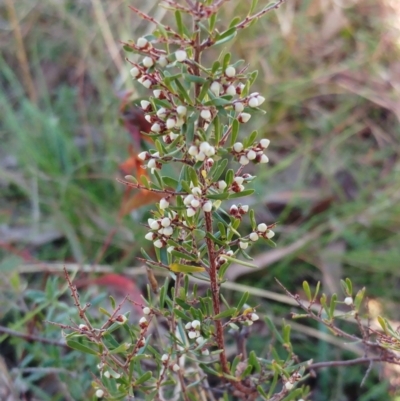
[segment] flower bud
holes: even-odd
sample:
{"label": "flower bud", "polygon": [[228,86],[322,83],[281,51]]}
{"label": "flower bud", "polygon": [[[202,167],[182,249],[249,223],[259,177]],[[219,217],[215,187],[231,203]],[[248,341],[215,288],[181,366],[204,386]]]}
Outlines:
{"label": "flower bud", "polygon": [[349,306],[353,304],[353,298],[351,297],[347,297],[344,299],[344,303]]}
{"label": "flower bud", "polygon": [[262,224],[258,224],[257,229],[260,232],[266,232],[267,230],[267,225],[264,223],[260,223]]}
{"label": "flower bud", "polygon": [[160,66],[162,67],[166,67],[168,64],[168,59],[164,56],[160,56],[157,61]]}
{"label": "flower bud", "polygon": [[161,358],[161,361],[165,362],[168,361],[169,357],[169,355],[167,354],[163,354]]}
{"label": "flower bud", "polygon": [[198,146],[193,145],[189,147],[188,151],[189,155],[194,156],[196,156],[199,152],[198,148],[196,147]]}
{"label": "flower bud", "polygon": [[163,118],[166,117],[167,111],[164,107],[161,107],[161,108],[157,110],[156,114],[159,118]]}
{"label": "flower bud", "polygon": [[225,70],[225,75],[230,78],[234,77],[236,75],[236,71],[234,67],[232,66],[228,66]]}
{"label": "flower bud", "polygon": [[169,202],[164,198],[162,198],[159,203],[160,209],[164,210],[164,209],[168,208],[169,204]]}
{"label": "flower bud", "polygon": [[172,367],[172,369],[174,372],[178,372],[180,369],[179,365],[178,364],[174,364]]}
{"label": "flower bud", "polygon": [[210,89],[216,96],[219,96],[220,92],[220,86],[219,82],[215,81],[211,84]]}
{"label": "flower bud", "polygon": [[187,56],[187,55],[186,51],[182,50],[179,50],[175,52],[175,56],[177,61],[180,62],[182,62],[186,60]]}
{"label": "flower bud", "polygon": [[256,313],[252,313],[250,316],[250,317],[252,321],[256,321],[259,320],[259,317]]}
{"label": "flower bud", "polygon": [[244,109],[244,107],[243,103],[239,102],[236,102],[234,105],[235,110],[237,113],[241,113]]}
{"label": "flower bud", "polygon": [[162,248],[164,245],[162,241],[158,239],[159,240],[154,241],[154,246],[158,248]]}
{"label": "flower bud", "polygon": [[143,324],[147,323],[147,321],[146,317],[142,317],[139,321],[139,324]]}
{"label": "flower bud", "polygon": [[161,220],[161,225],[164,227],[169,227],[171,225],[171,221],[170,218],[166,217]]}
{"label": "flower bud", "polygon": [[150,56],[149,58],[148,56],[143,59],[143,65],[148,68],[152,67],[154,65],[154,61]]}
{"label": "flower bud", "polygon": [[196,210],[191,207],[187,209],[187,215],[188,217],[192,217],[196,214]]}
{"label": "flower bud", "polygon": [[223,180],[219,180],[221,181],[217,181],[219,182],[217,183],[218,189],[223,190],[227,187],[227,183]]}
{"label": "flower bud", "polygon": [[294,386],[291,382],[287,381],[289,382],[284,383],[286,384],[284,385],[286,390],[290,391]]}
{"label": "flower bud", "polygon": [[191,323],[191,327],[195,329],[196,329],[200,328],[201,324],[199,320],[193,320]]}
{"label": "flower bud", "polygon": [[160,225],[158,221],[157,220],[153,220],[150,224],[149,222],[149,227],[153,230],[158,230],[160,229]]}
{"label": "flower bud", "polygon": [[258,102],[258,106],[259,106],[264,103],[265,99],[263,96],[259,95],[257,97]]}
{"label": "flower bud", "polygon": [[247,242],[239,241],[239,244],[240,248],[244,250],[247,249],[249,244]]}
{"label": "flower bud", "polygon": [[247,155],[246,155],[249,160],[254,160],[256,158],[256,154],[255,151],[251,150],[247,152]]}
{"label": "flower bud", "polygon": [[251,116],[249,113],[241,113],[238,117],[238,121],[241,123],[246,123],[250,120]]}
{"label": "flower bud", "polygon": [[154,237],[154,233],[150,232],[145,235],[145,239],[152,241],[153,241]]}
{"label": "flower bud", "polygon": [[185,116],[187,112],[187,108],[185,106],[181,105],[179,106],[178,106],[176,110],[177,114],[181,116]]}
{"label": "flower bud", "polygon": [[149,101],[144,100],[143,99],[140,103],[143,110],[147,110],[148,108],[151,104]]}
{"label": "flower bud", "polygon": [[249,99],[248,104],[250,107],[254,108],[258,107],[259,103],[258,105],[258,99],[255,97],[253,97]]}
{"label": "flower bud", "polygon": [[150,154],[146,151],[142,152],[138,155],[138,158],[144,161],[148,159],[150,156]]}
{"label": "flower bud", "polygon": [[210,110],[206,109],[203,109],[200,114],[200,115],[204,120],[209,121],[210,121],[212,116]]}
{"label": "flower bud", "polygon": [[156,90],[153,90],[154,97],[156,98],[160,98],[162,93],[163,92],[159,89],[154,89]]}
{"label": "flower bud", "polygon": [[239,185],[243,184],[244,180],[244,178],[240,176],[238,176],[234,178],[234,182],[238,184]]}
{"label": "flower bud", "polygon": [[247,165],[249,163],[249,159],[245,156],[243,154],[240,158],[239,163],[242,165]]}
{"label": "flower bud", "polygon": [[149,315],[151,313],[151,309],[148,307],[144,307],[143,310],[144,315]]}
{"label": "flower bud", "polygon": [[269,162],[269,158],[264,154],[263,154],[260,159],[259,162],[260,163],[267,163]]}
{"label": "flower bud", "polygon": [[201,195],[202,191],[201,192],[201,188],[197,187],[193,187],[192,190],[191,189],[193,195]]}
{"label": "flower bud", "polygon": [[101,389],[97,389],[95,393],[96,397],[98,398],[102,398],[104,395],[104,391]]}
{"label": "flower bud", "polygon": [[211,201],[207,201],[206,204],[205,202],[202,208],[204,212],[211,212],[212,208],[212,203]]}
{"label": "flower bud", "polygon": [[236,142],[233,146],[234,151],[238,153],[242,151],[243,149],[243,144],[240,142]]}
{"label": "flower bud", "polygon": [[166,123],[166,127],[167,129],[171,129],[175,127],[176,123],[176,120],[174,118],[171,118],[167,119]]}
{"label": "flower bud", "polygon": [[172,235],[174,230],[173,231],[173,227],[170,226],[163,229],[163,235],[168,237]]}
{"label": "flower bud", "polygon": [[151,127],[151,131],[155,133],[159,133],[161,131],[161,127],[159,123],[154,123]]}
{"label": "flower bud", "polygon": [[201,152],[199,152],[196,156],[196,160],[200,161],[204,161],[206,157],[205,153]]}
{"label": "flower bud", "polygon": [[268,230],[267,234],[266,235],[267,238],[270,239],[274,237],[275,235],[275,234],[272,230]]}
{"label": "flower bud", "polygon": [[250,240],[254,242],[256,242],[259,238],[258,234],[256,232],[252,232],[249,236]]}
{"label": "flower bud", "polygon": [[260,147],[264,149],[268,148],[269,144],[270,144],[270,140],[265,138],[264,138],[260,140],[259,145],[262,146]]}
{"label": "flower bud", "polygon": [[141,73],[141,72],[137,67],[133,67],[130,71],[130,75],[134,78],[137,78]]}
{"label": "flower bud", "polygon": [[148,40],[146,38],[142,37],[138,39],[136,44],[138,48],[143,48],[147,46],[148,42]]}
{"label": "flower bud", "polygon": [[200,205],[200,201],[196,199],[193,199],[191,202],[191,206],[194,208],[198,208]]}
{"label": "flower bud", "polygon": [[230,85],[226,88],[225,92],[227,95],[234,96],[236,95],[236,89],[234,85]]}

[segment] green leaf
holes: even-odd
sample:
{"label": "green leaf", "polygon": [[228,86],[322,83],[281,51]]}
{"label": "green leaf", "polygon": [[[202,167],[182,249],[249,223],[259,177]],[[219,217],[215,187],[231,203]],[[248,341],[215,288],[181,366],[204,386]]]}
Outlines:
{"label": "green leaf", "polygon": [[67,345],[71,348],[87,354],[89,354],[99,356],[100,353],[87,346],[82,344],[79,342],[72,340],[66,340]]}
{"label": "green leaf", "polygon": [[242,308],[247,301],[249,297],[250,293],[246,291],[246,292],[243,293],[241,298],[236,308],[236,314],[240,314]]}
{"label": "green leaf", "polygon": [[220,177],[228,164],[228,159],[223,159],[213,164],[212,169],[211,167],[210,172],[209,174],[211,178],[212,181],[216,182]]}
{"label": "green leaf", "polygon": [[101,307],[99,307],[99,312],[107,316],[107,317],[111,317],[111,315],[108,311]]}
{"label": "green leaf", "polygon": [[238,16],[237,16],[230,22],[229,27],[230,28],[235,27],[241,20],[242,19]]}
{"label": "green leaf", "polygon": [[249,10],[249,15],[252,14],[256,7],[258,3],[258,0],[252,0],[252,3]]}
{"label": "green leaf", "polygon": [[224,259],[225,258],[230,261],[241,265],[253,268],[257,268],[259,267],[251,263],[234,258],[230,256],[224,255]]}
{"label": "green leaf", "polygon": [[250,351],[248,360],[249,364],[251,364],[254,368],[257,373],[261,372],[261,366],[259,361],[254,350],[253,350],[251,351]]}
{"label": "green leaf", "polygon": [[240,124],[238,120],[236,118],[232,123],[231,141],[231,143],[230,141],[232,147],[236,142],[238,137]]}
{"label": "green leaf", "polygon": [[207,80],[202,86],[197,100],[200,102],[203,102],[203,100],[207,94],[208,92],[208,90],[211,84],[211,81]]}
{"label": "green leaf", "polygon": [[175,11],[175,16],[176,24],[178,29],[178,33],[182,36],[184,36],[184,24],[183,24],[181,12],[178,10]]}
{"label": "green leaf", "polygon": [[209,26],[209,32],[213,32],[214,30],[215,25],[217,17],[217,13],[213,13],[208,20]]}
{"label": "green leaf", "polygon": [[346,278],[345,282],[346,280],[346,282],[348,294],[350,296],[352,296],[353,289],[351,280],[348,278]]}
{"label": "green leaf", "polygon": [[329,313],[328,315],[330,319],[333,319],[337,301],[337,294],[335,293],[331,296],[331,300],[329,309]]}
{"label": "green leaf", "polygon": [[235,314],[236,310],[236,308],[231,308],[226,310],[222,312],[221,312],[213,317],[214,320],[217,320],[225,318],[231,317]]}
{"label": "green leaf", "polygon": [[193,261],[197,261],[197,257],[196,259],[194,256],[186,254],[176,250],[172,250],[171,253],[174,257],[186,260]]}
{"label": "green leaf", "polygon": [[123,48],[126,52],[134,52],[134,48],[133,50],[129,45],[124,45]]}
{"label": "green leaf", "polygon": [[175,189],[176,189],[178,185],[178,181],[168,176],[163,176],[162,179],[165,185],[170,188]]}
{"label": "green leaf", "polygon": [[230,196],[229,192],[224,192],[220,193],[208,194],[206,195],[207,199],[224,200],[229,198]]}
{"label": "green leaf", "polygon": [[309,302],[311,302],[312,301],[312,297],[310,287],[307,281],[303,281],[303,289],[306,295]]}
{"label": "green leaf", "polygon": [[221,64],[220,61],[216,60],[213,64],[211,68],[211,73],[214,74],[221,68]]}
{"label": "green leaf", "polygon": [[380,316],[378,316],[377,319],[385,334],[388,335],[390,334],[387,326],[387,320]]}
{"label": "green leaf", "polygon": [[361,290],[359,290],[355,298],[354,303],[355,309],[358,311],[360,308],[362,301],[363,301],[366,289],[364,286]]}
{"label": "green leaf", "polygon": [[191,320],[190,317],[186,316],[187,315],[180,310],[175,308],[174,310],[173,308],[173,313],[180,318],[185,321],[187,321]]}
{"label": "green leaf", "polygon": [[186,302],[179,298],[175,298],[175,302],[181,307],[185,310],[189,310],[191,307]]}
{"label": "green leaf", "polygon": [[249,216],[251,224],[252,230],[256,230],[257,226],[257,222],[256,222],[254,209],[251,209],[249,213]]}
{"label": "green leaf", "polygon": [[205,267],[187,265],[176,263],[174,263],[170,265],[171,272],[172,271],[176,273],[196,273],[205,271]]}
{"label": "green leaf", "polygon": [[234,193],[229,195],[229,199],[241,198],[242,197],[248,196],[254,193],[254,189],[248,189],[243,191]]}
{"label": "green leaf", "polygon": [[188,105],[192,105],[192,100],[189,95],[189,90],[185,88],[179,80],[176,80],[175,83],[176,84],[178,88],[178,92],[184,99]]}
{"label": "green leaf", "polygon": [[225,54],[223,60],[222,69],[224,72],[229,65],[231,58],[231,52],[230,54],[229,52]]}
{"label": "green leaf", "polygon": [[244,148],[246,148],[252,146],[254,143],[258,134],[257,130],[253,131],[252,132],[248,138],[243,142]]}
{"label": "green leaf", "polygon": [[237,29],[235,27],[231,27],[233,28],[230,28],[218,36],[216,41],[214,44],[215,46],[220,45],[229,41],[236,37],[237,33]]}
{"label": "green leaf", "polygon": [[226,174],[225,178],[225,182],[226,182],[228,187],[233,183],[234,175],[234,171],[231,169],[229,169]]}
{"label": "green leaf", "polygon": [[190,166],[188,166],[187,169],[189,176],[190,180],[193,184],[195,187],[199,186],[198,177],[196,172],[194,168]]}
{"label": "green leaf", "polygon": [[143,374],[140,378],[135,381],[134,385],[137,386],[145,382],[151,378],[152,376],[152,371],[147,371],[147,372]]}
{"label": "green leaf", "polygon": [[[183,74],[184,79],[188,82],[193,83],[203,84],[207,82],[207,81],[205,78],[198,76],[190,74]],[[191,104],[191,101],[190,102]]]}

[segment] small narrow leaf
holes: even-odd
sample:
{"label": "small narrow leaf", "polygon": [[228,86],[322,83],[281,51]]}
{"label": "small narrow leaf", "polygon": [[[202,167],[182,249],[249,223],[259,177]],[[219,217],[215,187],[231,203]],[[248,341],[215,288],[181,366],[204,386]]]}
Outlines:
{"label": "small narrow leaf", "polygon": [[196,273],[205,271],[205,267],[187,265],[176,263],[174,263],[170,265],[171,272],[172,271],[176,273]]}
{"label": "small narrow leaf", "polygon": [[312,297],[310,287],[307,281],[303,281],[303,289],[306,295],[309,302],[311,302],[312,301]]}

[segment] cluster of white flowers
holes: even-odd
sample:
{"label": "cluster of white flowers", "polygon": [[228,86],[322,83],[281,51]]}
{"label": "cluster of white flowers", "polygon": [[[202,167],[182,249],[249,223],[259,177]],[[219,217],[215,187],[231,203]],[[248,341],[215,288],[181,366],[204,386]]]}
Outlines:
{"label": "cluster of white flowers", "polygon": [[[196,342],[199,343],[203,342],[203,337],[201,337],[200,328],[201,324],[199,320],[193,320],[192,322],[188,322],[185,326],[185,328],[188,332],[188,337],[191,339],[197,339]],[[201,339],[200,341],[198,340]]]}
{"label": "cluster of white flowers", "polygon": [[211,201],[202,198],[202,189],[197,186],[193,186],[193,183],[190,184],[192,193],[187,195],[183,200],[184,203],[187,208],[187,216],[192,217],[196,214],[197,210],[201,207],[205,212],[210,212],[213,205]]}
{"label": "cluster of white flowers", "polygon": [[232,148],[232,152],[236,157],[240,164],[244,166],[248,164],[251,161],[262,164],[264,163],[268,163],[269,161],[268,157],[264,154],[264,150],[268,148],[270,141],[265,138],[260,140],[257,144],[245,149],[243,143],[239,142],[235,143]]}
{"label": "cluster of white flowers", "polygon": [[161,248],[165,246],[169,237],[171,237],[174,232],[174,224],[177,214],[175,211],[170,211],[167,216],[156,219],[150,218],[148,220],[148,227],[152,230],[145,235],[146,240],[153,241],[154,247]]}

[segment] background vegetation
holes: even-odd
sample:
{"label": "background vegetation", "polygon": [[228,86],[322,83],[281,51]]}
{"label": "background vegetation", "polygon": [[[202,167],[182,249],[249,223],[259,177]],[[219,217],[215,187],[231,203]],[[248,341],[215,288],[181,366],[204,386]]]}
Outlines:
{"label": "background vegetation", "polygon": [[[64,349],[59,329],[44,323],[44,319],[66,323],[75,315],[60,271],[63,264],[76,273],[83,300],[89,299],[93,306],[106,303],[107,295],[118,289],[138,297],[146,284],[145,271],[135,259],[144,243],[145,229],[138,224],[147,218],[147,199],[126,191],[115,179],[124,170],[134,173],[132,159],[125,162],[139,148],[127,126],[134,121],[125,96],[141,97],[140,89],[133,86],[120,41],[138,37],[151,30],[127,6],[134,5],[162,20],[166,11],[156,1],[122,0],[28,0],[16,2],[8,0],[0,4],[0,114],[0,326],[0,389],[0,399],[10,393],[10,400],[82,400],[91,395],[90,382],[97,360]],[[400,320],[398,309],[400,198],[400,100],[399,27],[400,8],[396,1],[363,0],[348,2],[325,0],[287,0],[286,4],[236,39],[230,50],[259,71],[257,88],[266,98],[267,116],[251,120],[272,143],[269,152],[271,163],[257,171],[256,195],[251,199],[260,220],[277,223],[277,249],[254,248],[254,256],[261,269],[255,272],[233,265],[225,295],[238,298],[245,288],[251,290],[256,304],[278,324],[292,310],[273,277],[277,277],[290,291],[301,293],[302,280],[322,281],[325,293],[340,292],[339,279],[348,275],[357,289],[366,286],[372,318],[381,312],[396,322]],[[375,367],[360,389],[367,366],[321,371],[310,383],[313,400],[397,400],[398,374],[393,368]],[[324,361],[354,357],[360,350],[345,344],[311,322],[294,322],[293,333],[299,357]],[[240,12],[241,2],[231,1],[225,8],[227,22]],[[260,353],[266,350],[265,338],[273,336],[262,326],[263,341],[251,341]],[[23,340],[15,332],[48,339],[53,344]],[[120,273],[126,276],[105,276],[94,273]]]}

